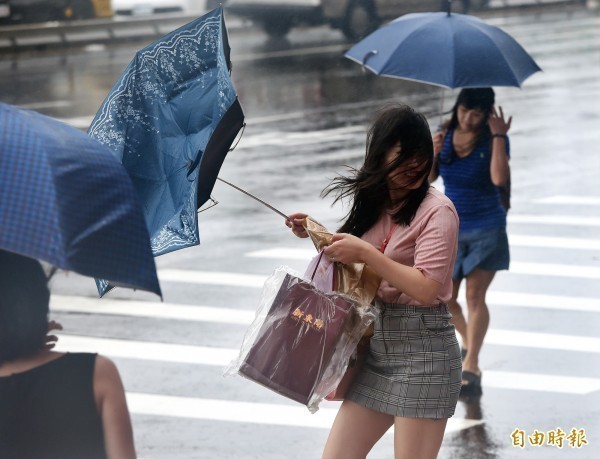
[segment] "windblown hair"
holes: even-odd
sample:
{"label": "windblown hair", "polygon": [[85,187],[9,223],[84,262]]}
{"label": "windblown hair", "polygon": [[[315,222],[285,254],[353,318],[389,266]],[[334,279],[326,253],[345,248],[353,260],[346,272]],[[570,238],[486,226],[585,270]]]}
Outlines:
{"label": "windblown hair", "polygon": [[[414,217],[430,186],[427,178],[433,162],[433,146],[431,133],[426,118],[405,104],[396,104],[383,107],[378,113],[367,134],[365,161],[360,169],[347,167],[352,172],[351,176],[337,176],[322,192],[323,197],[333,193],[336,197],[334,202],[352,196],[352,205],[343,224],[337,231],[352,234],[359,237],[375,224],[385,209],[392,208],[397,209],[393,216],[394,221],[402,226],[408,226]],[[402,202],[391,202],[388,184],[388,176],[398,168],[412,163],[418,164],[415,169],[418,173],[414,178],[412,183],[416,183],[424,177],[423,183],[419,188],[410,191]],[[388,165],[386,159],[388,152],[399,144],[401,153]]]}
{"label": "windblown hair", "polygon": [[40,263],[36,260],[0,249],[0,364],[20,358],[32,355],[39,351],[44,344],[47,331],[50,293],[47,284],[47,277]]}

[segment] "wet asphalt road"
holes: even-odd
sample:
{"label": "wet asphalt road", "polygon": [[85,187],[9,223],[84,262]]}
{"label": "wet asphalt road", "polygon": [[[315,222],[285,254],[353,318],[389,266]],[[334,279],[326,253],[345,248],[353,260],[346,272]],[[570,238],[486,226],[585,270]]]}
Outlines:
{"label": "wet asphalt road", "polygon": [[[497,101],[514,118],[511,133],[513,189],[513,206],[509,216],[512,270],[498,274],[489,295],[492,320],[482,357],[484,396],[477,400],[461,400],[444,441],[439,458],[600,458],[600,290],[600,149],[600,16],[580,8],[572,12],[528,13],[505,17],[493,14],[485,19],[511,33],[545,70],[529,78],[522,89],[497,87]],[[157,258],[165,304],[149,294],[119,290],[98,301],[93,281],[73,274],[58,274],[53,281],[53,316],[66,326],[60,342],[64,350],[92,349],[113,357],[121,370],[129,396],[140,458],[318,458],[337,405],[326,402],[314,417],[307,410],[239,377],[222,377],[223,369],[236,354],[257,303],[263,279],[282,263],[302,272],[312,252],[310,243],[292,237],[278,216],[219,182],[213,193],[220,204],[200,214],[200,246]],[[248,124],[238,146],[228,157],[220,175],[265,199],[284,212],[307,211],[333,230],[345,211],[318,196],[333,174],[359,162],[364,148],[365,127],[375,108],[388,101],[403,101],[428,114],[432,128],[439,123],[440,88],[365,75],[356,65],[340,56],[350,46],[337,32],[321,28],[292,31],[287,42],[269,43],[259,31],[231,29],[233,76]],[[81,51],[0,58],[0,97],[2,101],[36,109],[84,128],[133,54],[137,44],[111,48],[93,47]],[[584,428],[588,444],[579,449],[566,443],[560,448],[548,444],[547,432],[560,428],[567,433]],[[517,428],[531,436],[537,430],[547,434],[543,446],[513,447],[510,436]],[[368,457],[392,458],[392,438],[387,434]],[[443,106],[449,110],[456,92],[445,90]]]}

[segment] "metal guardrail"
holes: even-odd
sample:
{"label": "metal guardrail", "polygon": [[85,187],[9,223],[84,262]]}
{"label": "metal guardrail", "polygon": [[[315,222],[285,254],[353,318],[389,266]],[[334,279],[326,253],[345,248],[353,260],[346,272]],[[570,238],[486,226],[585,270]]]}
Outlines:
{"label": "metal guardrail", "polygon": [[195,19],[198,15],[188,16],[165,14],[161,15],[124,19],[117,17],[111,19],[93,20],[80,20],[76,21],[4,26],[0,27],[0,51],[52,46],[63,47],[74,45],[80,46],[89,43],[113,42],[162,36],[179,27]]}
{"label": "metal guardrail", "polygon": [[[196,15],[167,14],[134,18],[121,17],[117,16],[111,19],[95,20],[86,20],[5,26],[0,26],[0,53],[28,49],[55,47],[64,48],[94,43],[115,43],[129,40],[158,38],[198,17],[200,13]],[[493,10],[502,9],[568,5],[598,5],[600,0],[489,0],[488,8]],[[242,22],[228,19],[228,28],[239,26]]]}

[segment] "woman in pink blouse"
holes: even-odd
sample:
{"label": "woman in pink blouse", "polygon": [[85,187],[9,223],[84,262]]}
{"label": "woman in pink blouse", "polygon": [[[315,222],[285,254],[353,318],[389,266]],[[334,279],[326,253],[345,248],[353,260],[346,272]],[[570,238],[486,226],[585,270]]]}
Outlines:
{"label": "woman in pink blouse", "polygon": [[[457,250],[458,217],[451,201],[429,185],[427,178],[433,162],[433,144],[426,118],[406,105],[393,105],[381,110],[368,132],[365,162],[351,177],[337,177],[323,194],[335,193],[336,201],[348,197],[352,198],[350,211],[325,254],[338,263],[365,262],[382,277],[376,300],[382,312],[376,320],[368,357],[340,408],[325,447],[323,459],[364,459],[374,445],[390,427],[394,426],[395,458],[436,458],[440,447],[447,421],[454,413],[461,385],[461,360],[459,347],[446,305],[452,294],[452,272]],[[286,223],[298,237],[308,237],[300,222],[307,214],[295,213]]]}

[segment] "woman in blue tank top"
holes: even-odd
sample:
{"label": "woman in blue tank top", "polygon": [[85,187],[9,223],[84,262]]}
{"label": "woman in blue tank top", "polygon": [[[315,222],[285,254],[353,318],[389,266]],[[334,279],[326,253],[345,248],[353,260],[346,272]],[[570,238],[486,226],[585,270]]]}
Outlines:
{"label": "woman in blue tank top", "polygon": [[[449,305],[452,321],[463,340],[463,370],[461,394],[481,395],[481,370],[479,366],[479,355],[489,323],[489,311],[485,301],[486,293],[497,271],[509,268],[509,250],[506,229],[506,218],[507,206],[501,195],[502,188],[509,184],[510,172],[509,164],[510,148],[507,134],[513,117],[506,119],[500,106],[497,111],[494,106],[495,92],[490,88],[468,88],[461,91],[453,108],[451,118],[434,137],[435,162],[430,177],[431,182],[441,175],[444,182],[445,193],[454,203],[460,219],[458,251],[453,274],[453,295]],[[462,279],[466,279],[466,292],[468,319],[463,315],[461,305],[456,301]]]}

